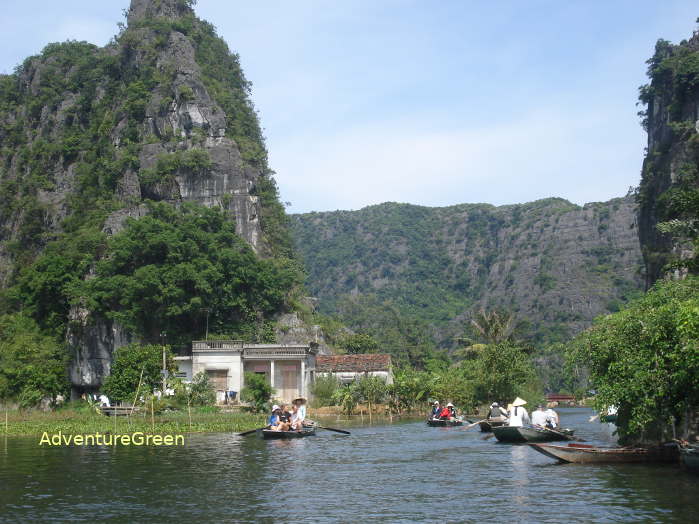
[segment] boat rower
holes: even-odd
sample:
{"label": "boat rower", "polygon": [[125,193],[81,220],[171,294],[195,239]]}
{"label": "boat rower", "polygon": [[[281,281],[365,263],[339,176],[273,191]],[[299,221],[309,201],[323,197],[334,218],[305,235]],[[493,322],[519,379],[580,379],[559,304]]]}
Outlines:
{"label": "boat rower", "polygon": [[488,419],[499,419],[507,417],[507,411],[502,408],[497,402],[493,402],[490,407],[490,410],[488,414]]}
{"label": "boat rower", "polygon": [[509,414],[508,425],[511,426],[522,426],[530,423],[529,416],[527,410],[523,407],[527,402],[519,397],[518,396],[512,404],[512,408]]}

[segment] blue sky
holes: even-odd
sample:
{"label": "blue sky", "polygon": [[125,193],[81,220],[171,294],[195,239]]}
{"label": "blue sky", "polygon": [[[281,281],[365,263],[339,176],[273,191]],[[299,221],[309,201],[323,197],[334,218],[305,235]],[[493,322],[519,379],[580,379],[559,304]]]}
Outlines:
{"label": "blue sky", "polygon": [[[291,202],[290,212],[354,209],[391,200],[433,206],[472,202],[509,204],[557,195],[579,204],[622,196],[630,186],[638,184],[646,138],[636,114],[637,87],[645,82],[646,63],[658,37],[677,42],[691,36],[699,10],[695,1],[673,0],[656,1],[466,0],[241,1],[198,0],[197,15],[212,22],[232,49],[239,53],[247,78],[253,82],[253,98],[260,116],[283,201]],[[3,1],[4,30],[0,37],[0,72],[8,73],[27,56],[39,52],[46,43],[71,38],[104,45],[114,33],[129,0],[69,0],[19,3]]]}

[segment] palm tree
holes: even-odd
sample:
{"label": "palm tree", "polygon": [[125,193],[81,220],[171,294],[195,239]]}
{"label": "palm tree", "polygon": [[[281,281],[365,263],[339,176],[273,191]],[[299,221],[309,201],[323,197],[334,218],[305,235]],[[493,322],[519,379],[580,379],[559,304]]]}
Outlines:
{"label": "palm tree", "polygon": [[514,326],[514,317],[510,312],[494,310],[488,312],[482,307],[470,321],[477,334],[484,340],[486,344],[495,344],[512,339]]}

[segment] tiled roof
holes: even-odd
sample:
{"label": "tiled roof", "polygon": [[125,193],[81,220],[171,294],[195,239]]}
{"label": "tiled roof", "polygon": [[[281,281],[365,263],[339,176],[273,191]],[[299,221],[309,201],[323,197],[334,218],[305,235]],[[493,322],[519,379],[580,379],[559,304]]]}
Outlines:
{"label": "tiled roof", "polygon": [[316,356],[316,371],[321,373],[326,372],[358,372],[389,371],[391,364],[391,356],[388,354],[351,354],[353,355]]}

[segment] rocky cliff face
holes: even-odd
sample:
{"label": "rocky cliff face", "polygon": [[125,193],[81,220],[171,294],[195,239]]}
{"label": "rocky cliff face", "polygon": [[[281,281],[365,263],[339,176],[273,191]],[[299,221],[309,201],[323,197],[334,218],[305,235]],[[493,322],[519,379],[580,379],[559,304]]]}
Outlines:
{"label": "rocky cliff face", "polygon": [[[52,241],[95,225],[110,236],[122,230],[127,217],[140,218],[148,211],[143,201],[190,202],[226,210],[238,233],[262,257],[287,252],[283,212],[268,167],[260,128],[249,95],[249,83],[245,80],[235,55],[230,53],[211,25],[196,19],[187,0],[133,0],[128,11],[128,26],[105,49],[78,42],[49,45],[40,55],[27,59],[14,75],[0,76],[0,288],[13,284],[23,267],[32,262]],[[74,351],[71,378],[76,386],[96,387],[108,369],[114,349],[134,338],[120,326],[73,305],[70,314],[71,326],[67,338]]]}
{"label": "rocky cliff face", "polygon": [[647,109],[642,113],[648,134],[648,144],[638,196],[640,206],[639,231],[646,269],[646,285],[649,286],[668,272],[680,276],[688,271],[698,271],[695,244],[699,231],[699,32],[689,40],[675,46],[663,40],[658,41],[655,54],[649,61],[650,84],[642,87],[640,99]]}
{"label": "rocky cliff face", "polygon": [[309,274],[308,285],[320,301],[321,312],[338,313],[352,328],[369,331],[381,339],[381,310],[391,308],[428,326],[435,341],[443,347],[455,347],[471,313],[481,307],[506,309],[515,313],[533,339],[541,341],[563,340],[588,326],[595,316],[612,311],[642,289],[641,261],[634,199],[630,196],[579,207],[560,199],[550,199],[521,205],[497,207],[479,204],[434,208],[388,203],[352,212],[345,211],[292,215],[292,228],[297,248],[304,258]]}

